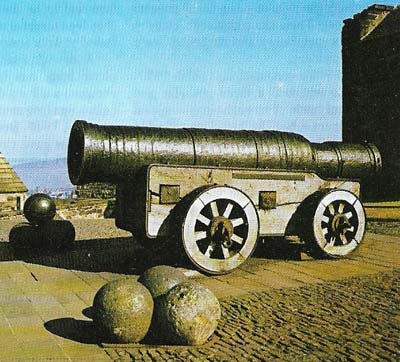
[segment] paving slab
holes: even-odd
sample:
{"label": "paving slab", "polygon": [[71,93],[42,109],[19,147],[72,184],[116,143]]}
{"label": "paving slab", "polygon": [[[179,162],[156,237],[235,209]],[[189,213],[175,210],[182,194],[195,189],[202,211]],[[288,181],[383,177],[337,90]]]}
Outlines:
{"label": "paving slab", "polygon": [[[285,351],[290,354],[297,348],[316,352],[317,346],[326,354],[340,337],[336,333],[330,342],[318,326],[305,346],[301,339],[308,333],[306,326],[321,325],[312,309],[299,302],[304,298],[323,298],[324,293],[330,295],[336,300],[352,300],[357,303],[370,305],[371,300],[380,303],[379,290],[381,284],[367,285],[368,293],[353,286],[349,289],[346,283],[351,278],[378,277],[389,298],[397,298],[390,290],[396,283],[397,273],[392,279],[379,277],[383,273],[393,272],[400,268],[400,237],[374,234],[368,234],[359,251],[348,259],[318,261],[301,254],[272,259],[264,256],[261,252],[231,274],[220,276],[206,276],[188,269],[184,270],[213,291],[224,304],[224,321],[228,332],[218,330],[219,342],[211,349],[196,349],[188,348],[178,353],[174,350],[166,351],[157,347],[149,349],[105,348],[94,337],[92,321],[85,315],[85,310],[91,306],[95,294],[100,287],[108,281],[135,273],[135,259],[123,258],[124,254],[130,257],[135,246],[126,233],[118,231],[112,234],[110,220],[90,220],[84,224],[80,220],[76,227],[78,231],[77,241],[69,248],[40,256],[41,250],[34,250],[24,256],[12,251],[3,228],[1,232],[0,253],[0,361],[111,361],[156,360],[165,361],[169,359],[201,361],[212,357],[216,360],[235,360],[235,354],[227,353],[227,347],[244,358],[260,360],[268,353],[269,357],[281,357]],[[281,303],[291,303],[292,312],[301,316],[294,325],[302,331],[293,330],[277,339],[268,335],[274,348],[265,344],[265,330],[260,323],[254,320],[257,308],[264,308],[274,321],[275,329],[292,318],[279,309],[274,310],[268,307],[276,304],[277,297]],[[393,358],[394,338],[391,333],[387,338],[388,350],[374,350],[374,341],[357,354],[358,358]],[[400,319],[392,304],[381,307],[374,305],[370,308],[379,318],[390,311],[392,318],[387,324],[398,328]],[[351,330],[355,321],[351,319],[332,321],[341,333]],[[371,320],[362,315],[355,325],[369,333],[376,332],[370,324]],[[320,310],[323,315],[333,313],[331,309],[321,306]],[[335,298],[332,293],[339,285],[344,287]],[[292,301],[291,293],[299,293],[299,301]],[[350,315],[346,308],[340,308],[335,306],[344,315]],[[126,249],[113,252],[115,245]],[[265,299],[261,306],[255,303],[260,298]],[[331,283],[340,283],[335,287],[326,287]],[[100,235],[99,242],[97,246],[96,237]]]}

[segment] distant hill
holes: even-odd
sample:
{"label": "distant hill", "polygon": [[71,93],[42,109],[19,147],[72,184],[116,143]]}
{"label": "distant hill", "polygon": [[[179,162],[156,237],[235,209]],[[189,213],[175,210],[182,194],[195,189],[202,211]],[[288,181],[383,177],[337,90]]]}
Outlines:
{"label": "distant hill", "polygon": [[42,191],[46,189],[48,191],[73,189],[73,185],[69,181],[67,166],[67,158],[58,158],[60,159],[37,161],[32,161],[21,163],[16,163],[12,164],[13,168],[31,192],[37,189]]}

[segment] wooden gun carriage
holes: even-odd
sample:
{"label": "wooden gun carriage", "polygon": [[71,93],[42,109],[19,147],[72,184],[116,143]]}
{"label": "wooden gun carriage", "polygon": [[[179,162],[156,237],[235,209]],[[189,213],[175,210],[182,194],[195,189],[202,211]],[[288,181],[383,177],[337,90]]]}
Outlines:
{"label": "wooden gun carriage", "polygon": [[363,239],[366,226],[365,214],[360,198],[360,180],[374,177],[381,169],[381,155],[373,144],[350,144],[338,142],[311,143],[299,134],[275,131],[218,130],[187,128],[178,129],[149,127],[103,126],[76,120],[71,131],[68,150],[68,167],[71,182],[78,185],[93,182],[110,182],[117,185],[116,204],[116,225],[144,240],[168,238],[176,240],[194,265],[207,273],[218,274],[232,271],[250,257],[259,238],[296,236],[305,241],[311,254],[317,257],[343,257],[356,249]]}

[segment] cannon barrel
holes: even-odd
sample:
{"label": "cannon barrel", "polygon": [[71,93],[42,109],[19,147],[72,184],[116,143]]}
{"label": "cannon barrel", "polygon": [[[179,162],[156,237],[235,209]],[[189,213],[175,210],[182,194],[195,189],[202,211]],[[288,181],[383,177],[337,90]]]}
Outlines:
{"label": "cannon barrel", "polygon": [[214,129],[141,127],[129,126],[103,126],[82,121],[76,121],[71,130],[68,149],[68,169],[71,182],[76,185],[94,182],[105,182],[120,183],[125,181],[143,167],[155,163],[182,165],[193,165],[282,170],[305,170],[314,172],[323,178],[340,178],[361,179],[373,176],[381,170],[381,157],[377,147],[369,143],[355,144],[336,142],[312,143],[299,134],[275,131],[224,130]]}

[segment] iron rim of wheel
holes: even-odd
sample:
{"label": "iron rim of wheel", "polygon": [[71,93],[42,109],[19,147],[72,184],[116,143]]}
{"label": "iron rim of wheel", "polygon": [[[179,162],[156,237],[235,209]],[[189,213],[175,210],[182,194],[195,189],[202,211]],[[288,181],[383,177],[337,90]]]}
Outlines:
{"label": "iron rim of wheel", "polygon": [[316,208],[313,220],[313,229],[316,245],[326,255],[332,257],[341,257],[347,255],[357,248],[363,239],[365,234],[366,224],[365,212],[361,202],[358,197],[349,191],[343,190],[333,190],[321,198]]}
{"label": "iron rim of wheel", "polygon": [[250,257],[255,248],[258,237],[259,227],[258,215],[253,203],[242,191],[231,187],[223,186],[215,186],[207,189],[199,194],[193,201],[189,207],[182,225],[182,239],[185,252],[194,265],[201,270],[211,274],[222,274],[227,273],[238,267]]}

